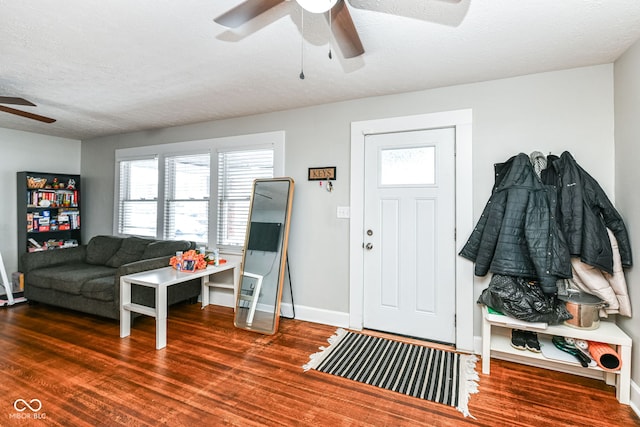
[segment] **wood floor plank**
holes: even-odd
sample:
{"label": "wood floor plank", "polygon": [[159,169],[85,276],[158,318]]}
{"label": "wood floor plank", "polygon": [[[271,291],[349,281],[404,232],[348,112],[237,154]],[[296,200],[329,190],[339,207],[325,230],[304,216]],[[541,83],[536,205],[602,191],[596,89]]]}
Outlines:
{"label": "wood floor plank", "polygon": [[[115,321],[37,304],[0,309],[0,369],[4,378],[0,382],[0,425],[36,425],[44,419],[49,426],[211,426],[222,425],[255,426],[592,426],[640,426],[640,420],[630,408],[617,402],[614,388],[596,380],[500,361],[492,361],[492,375],[480,375],[480,392],[470,397],[469,409],[474,418],[466,418],[454,408],[403,395],[316,371],[303,372],[302,366],[335,331],[335,327],[282,318],[279,332],[271,337],[233,328],[233,310],[219,306],[179,305],[169,309],[167,348],[155,351],[155,319],[141,317],[134,320],[130,337],[119,339],[119,325]],[[16,411],[13,405],[17,399],[38,399],[43,405],[38,413]]]}

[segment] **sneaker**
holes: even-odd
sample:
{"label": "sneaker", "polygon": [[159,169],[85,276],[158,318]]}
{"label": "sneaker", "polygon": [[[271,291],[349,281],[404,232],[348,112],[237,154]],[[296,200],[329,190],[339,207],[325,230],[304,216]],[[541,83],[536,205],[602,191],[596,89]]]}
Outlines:
{"label": "sneaker", "polygon": [[527,350],[537,353],[541,353],[540,345],[537,336],[536,332],[526,331],[522,333],[524,333],[525,346]]}
{"label": "sneaker", "polygon": [[511,346],[519,350],[525,350],[526,348],[525,333],[524,331],[514,329],[512,331]]}

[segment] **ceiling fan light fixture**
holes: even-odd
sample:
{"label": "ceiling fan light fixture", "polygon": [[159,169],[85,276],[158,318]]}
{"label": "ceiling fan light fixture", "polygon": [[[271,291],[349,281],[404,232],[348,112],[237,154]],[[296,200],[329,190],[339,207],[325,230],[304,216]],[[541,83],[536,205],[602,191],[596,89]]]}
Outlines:
{"label": "ceiling fan light fixture", "polygon": [[330,10],[334,6],[335,6],[338,0],[296,0],[297,3],[305,10],[312,13],[324,13]]}

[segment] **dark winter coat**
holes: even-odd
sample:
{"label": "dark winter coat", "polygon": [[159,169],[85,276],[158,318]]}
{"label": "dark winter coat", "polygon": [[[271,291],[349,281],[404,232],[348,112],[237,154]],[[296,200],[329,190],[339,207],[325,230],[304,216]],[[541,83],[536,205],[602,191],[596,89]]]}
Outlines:
{"label": "dark winter coat", "polygon": [[616,237],[623,267],[628,267],[632,266],[631,246],[628,234],[622,218],[596,180],[580,167],[569,152],[565,152],[559,157],[550,155],[547,159],[550,166],[543,173],[543,181],[556,184],[558,190],[560,219],[559,223],[568,245],[571,256],[580,258],[582,262],[607,272],[613,275],[613,253],[609,237],[606,229],[610,229]]}
{"label": "dark winter coat", "polygon": [[556,216],[557,206],[557,196],[555,186],[545,185],[535,172],[527,155],[522,153],[505,162],[495,165],[495,182],[492,194],[472,234],[460,253],[460,255],[475,262],[475,275],[484,276],[489,272],[539,280],[544,292],[551,294],[556,292],[556,281],[560,278],[571,278],[571,268],[569,252],[563,236],[559,230]]}

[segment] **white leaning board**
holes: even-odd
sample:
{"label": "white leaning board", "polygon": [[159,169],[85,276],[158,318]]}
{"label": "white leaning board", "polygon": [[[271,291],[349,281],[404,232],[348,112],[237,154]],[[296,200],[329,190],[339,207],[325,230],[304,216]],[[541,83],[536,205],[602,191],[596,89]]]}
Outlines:
{"label": "white leaning board", "polygon": [[5,269],[4,264],[1,253],[0,256],[0,273],[1,277],[6,293],[8,301],[8,305],[13,305],[14,301],[11,284],[8,279],[8,277]]}

